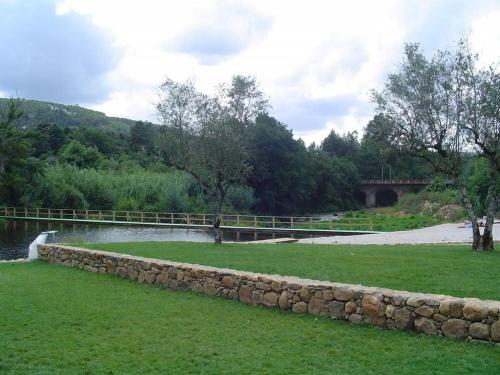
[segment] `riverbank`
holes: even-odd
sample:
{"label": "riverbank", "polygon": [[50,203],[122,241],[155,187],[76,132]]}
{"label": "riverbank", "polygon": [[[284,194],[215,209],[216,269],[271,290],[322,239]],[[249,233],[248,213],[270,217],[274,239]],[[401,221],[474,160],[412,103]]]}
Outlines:
{"label": "riverbank", "polygon": [[[472,243],[472,230],[469,228],[464,228],[463,224],[455,223],[450,224],[444,224],[418,229],[403,231],[374,234],[347,236],[319,237],[299,240],[300,243],[311,244],[340,244],[363,245],[375,245],[420,244],[447,244],[460,243],[465,244]],[[493,233],[495,241],[500,241],[500,224],[494,224],[494,228]]]}

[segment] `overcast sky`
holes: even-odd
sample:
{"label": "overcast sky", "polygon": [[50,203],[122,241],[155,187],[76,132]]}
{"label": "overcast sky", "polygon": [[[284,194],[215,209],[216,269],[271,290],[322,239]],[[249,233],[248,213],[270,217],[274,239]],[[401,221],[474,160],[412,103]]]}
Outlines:
{"label": "overcast sky", "polygon": [[201,90],[209,91],[219,82],[229,82],[233,74],[254,75],[272,102],[271,114],[286,124],[307,143],[320,141],[333,129],[340,133],[351,130],[361,131],[375,111],[368,98],[370,88],[381,88],[388,72],[398,67],[405,42],[419,42],[429,55],[437,49],[451,48],[458,39],[467,36],[485,63],[500,62],[500,0],[473,0],[325,1],[257,1],[183,1],[43,0],[0,0],[0,95],[76,104],[103,111],[108,115],[156,121],[154,105],[158,86],[167,76],[175,80],[193,79]]}

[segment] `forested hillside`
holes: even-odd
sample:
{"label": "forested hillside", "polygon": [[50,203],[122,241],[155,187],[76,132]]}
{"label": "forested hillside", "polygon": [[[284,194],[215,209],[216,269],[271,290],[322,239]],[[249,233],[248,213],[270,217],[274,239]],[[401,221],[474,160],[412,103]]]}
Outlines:
{"label": "forested hillside", "polygon": [[[57,124],[57,126],[74,128],[83,127],[95,127],[103,129],[113,129],[127,131],[133,125],[135,121],[129,119],[112,117],[108,117],[104,113],[81,107],[77,105],[67,105],[34,100],[21,99],[23,116],[14,122],[14,126],[23,127],[32,127],[41,124]],[[4,106],[8,99],[4,98],[0,98],[0,106]]]}

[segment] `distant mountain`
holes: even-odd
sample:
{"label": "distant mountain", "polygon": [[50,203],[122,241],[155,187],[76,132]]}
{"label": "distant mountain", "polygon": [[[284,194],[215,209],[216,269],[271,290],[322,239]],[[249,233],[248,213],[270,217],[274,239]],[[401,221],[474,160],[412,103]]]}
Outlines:
{"label": "distant mountain", "polygon": [[[29,127],[44,123],[53,124],[63,127],[77,128],[80,127],[94,127],[118,130],[127,130],[137,121],[129,119],[114,117],[108,117],[103,113],[75,105],[69,105],[26,99],[20,99],[21,105],[21,109],[24,113],[23,117],[16,121],[15,125],[21,127]],[[4,98],[0,98],[0,107],[2,107],[8,99]]]}

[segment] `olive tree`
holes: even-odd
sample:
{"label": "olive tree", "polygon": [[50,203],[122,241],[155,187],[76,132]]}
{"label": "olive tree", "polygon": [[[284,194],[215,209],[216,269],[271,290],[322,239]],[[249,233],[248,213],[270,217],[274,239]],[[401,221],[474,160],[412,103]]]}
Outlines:
{"label": "olive tree", "polygon": [[[436,172],[444,173],[456,181],[465,207],[472,223],[473,239],[473,250],[492,250],[494,245],[492,236],[493,224],[493,217],[496,211],[498,202],[499,143],[500,115],[499,75],[493,67],[483,69],[479,67],[478,56],[471,52],[466,41],[460,41],[453,51],[439,51],[430,59],[426,58],[417,44],[406,44],[403,62],[397,72],[389,75],[383,91],[373,91],[373,98],[378,106],[378,110],[392,122],[395,130],[395,144],[403,150],[428,161]],[[472,197],[467,186],[464,165],[466,155],[473,153],[488,160],[490,179],[489,193],[485,202],[478,202],[476,197]],[[479,206],[486,207],[487,218],[483,234],[480,234],[478,216]]]}
{"label": "olive tree", "polygon": [[167,79],[160,87],[160,96],[156,106],[162,123],[165,127],[158,141],[159,148],[165,158],[171,165],[192,175],[202,187],[205,195],[212,205],[214,234],[216,243],[221,243],[221,213],[228,189],[232,186],[244,182],[249,171],[245,134],[257,115],[265,111],[268,105],[267,101],[257,87],[254,79],[250,77],[235,76],[231,86],[221,85],[215,95],[211,96],[198,92],[191,81],[180,83]]}

